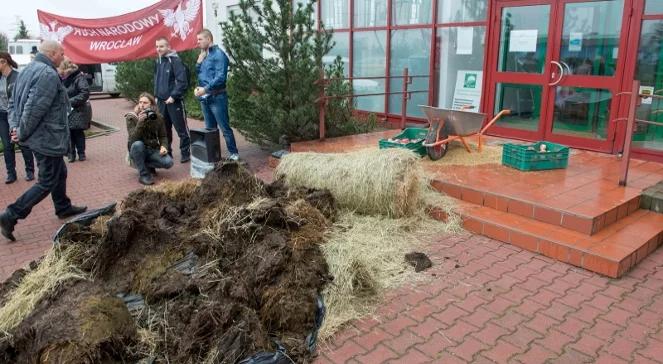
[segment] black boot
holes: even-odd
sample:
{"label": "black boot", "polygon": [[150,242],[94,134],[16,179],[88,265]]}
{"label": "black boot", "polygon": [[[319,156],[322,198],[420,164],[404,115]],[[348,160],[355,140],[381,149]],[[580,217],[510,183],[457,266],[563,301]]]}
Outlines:
{"label": "black boot", "polygon": [[26,175],[25,180],[28,181],[33,181],[35,179],[34,172],[35,171],[26,171]]}
{"label": "black boot", "polygon": [[8,173],[6,178],[5,180],[5,184],[9,184],[14,183],[17,179],[16,173],[15,172],[13,173]]}
{"label": "black boot", "polygon": [[0,233],[6,238],[11,241],[16,241],[16,240],[13,234],[14,228],[16,221],[10,217],[7,211],[3,211],[5,212],[0,213]]}
{"label": "black boot", "polygon": [[144,185],[153,185],[154,183],[153,177],[149,174],[147,175],[141,175],[139,178],[139,182]]}

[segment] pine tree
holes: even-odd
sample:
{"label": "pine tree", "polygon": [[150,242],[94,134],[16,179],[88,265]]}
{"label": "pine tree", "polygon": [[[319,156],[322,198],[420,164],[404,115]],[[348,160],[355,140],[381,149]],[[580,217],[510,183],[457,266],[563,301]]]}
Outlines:
{"label": "pine tree", "polygon": [[265,146],[275,146],[283,135],[291,142],[316,138],[318,131],[318,109],[316,101],[321,90],[317,83],[322,67],[322,58],[331,48],[331,34],[324,29],[317,31],[313,19],[313,7],[316,0],[311,0],[305,5],[287,0],[264,0],[259,3],[255,0],[240,0],[241,13],[237,14],[231,13],[228,22],[222,23],[225,48],[231,60],[228,87],[231,123],[250,141]]}
{"label": "pine tree", "polygon": [[23,20],[21,18],[19,21],[18,27],[18,31],[14,38],[14,40],[23,39],[30,39],[30,36],[27,28]]}
{"label": "pine tree", "polygon": [[6,51],[8,50],[8,46],[9,40],[6,34],[1,32],[0,33],[0,51]]}

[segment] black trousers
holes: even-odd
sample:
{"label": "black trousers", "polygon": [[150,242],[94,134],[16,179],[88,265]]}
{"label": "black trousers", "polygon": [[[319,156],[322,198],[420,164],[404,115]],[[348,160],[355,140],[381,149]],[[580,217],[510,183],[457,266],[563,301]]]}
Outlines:
{"label": "black trousers", "polygon": [[190,157],[190,142],[189,131],[186,119],[186,112],[182,100],[175,100],[175,102],[171,104],[165,104],[165,102],[161,100],[157,100],[157,105],[160,113],[164,118],[168,142],[168,152],[172,157],[172,128],[174,127],[180,140],[180,149],[182,157]]}
{"label": "black trousers", "polygon": [[47,156],[34,151],[38,166],[38,182],[34,184],[25,192],[12,204],[8,206],[7,210],[10,216],[13,220],[24,219],[29,215],[33,207],[35,206],[50,194],[54,204],[56,214],[63,212],[71,207],[71,202],[66,193],[67,168],[62,156],[57,157]]}
{"label": "black trousers", "polygon": [[[0,111],[0,136],[3,146],[3,154],[7,171],[7,175],[11,175],[16,176],[16,167],[14,145],[11,141],[8,120],[8,113]],[[27,147],[21,146],[21,151],[25,164],[25,168],[26,172],[34,172],[34,159],[32,151]]]}
{"label": "black trousers", "polygon": [[85,147],[86,143],[84,129],[70,129],[70,144],[69,155],[74,157],[77,153],[79,157],[85,157]]}

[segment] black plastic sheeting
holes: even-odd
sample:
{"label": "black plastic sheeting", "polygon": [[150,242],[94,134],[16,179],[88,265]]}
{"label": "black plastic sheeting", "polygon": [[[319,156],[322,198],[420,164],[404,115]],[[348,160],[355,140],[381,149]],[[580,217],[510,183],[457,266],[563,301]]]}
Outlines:
{"label": "black plastic sheeting", "polygon": [[104,215],[111,215],[115,213],[116,205],[115,201],[103,207],[96,209],[87,211],[77,216],[63,224],[55,233],[52,239],[55,244],[59,244],[61,236],[74,224],[88,226],[97,218]]}
{"label": "black plastic sheeting", "polygon": [[[238,364],[289,364],[295,362],[288,356],[284,347],[276,339],[272,339],[276,348],[275,352],[259,352],[250,357],[239,362]],[[326,309],[322,297],[318,296],[316,303],[317,304],[315,320],[315,326],[312,332],[308,334],[306,340],[307,348],[312,355],[315,352],[317,343],[318,334],[324,320]]]}

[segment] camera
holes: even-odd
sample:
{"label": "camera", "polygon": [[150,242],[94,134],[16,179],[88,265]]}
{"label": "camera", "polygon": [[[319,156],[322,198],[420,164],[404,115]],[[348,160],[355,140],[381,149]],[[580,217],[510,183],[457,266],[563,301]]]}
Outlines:
{"label": "camera", "polygon": [[148,108],[144,110],[145,115],[147,120],[155,120],[157,119],[157,115],[156,112],[151,109]]}

